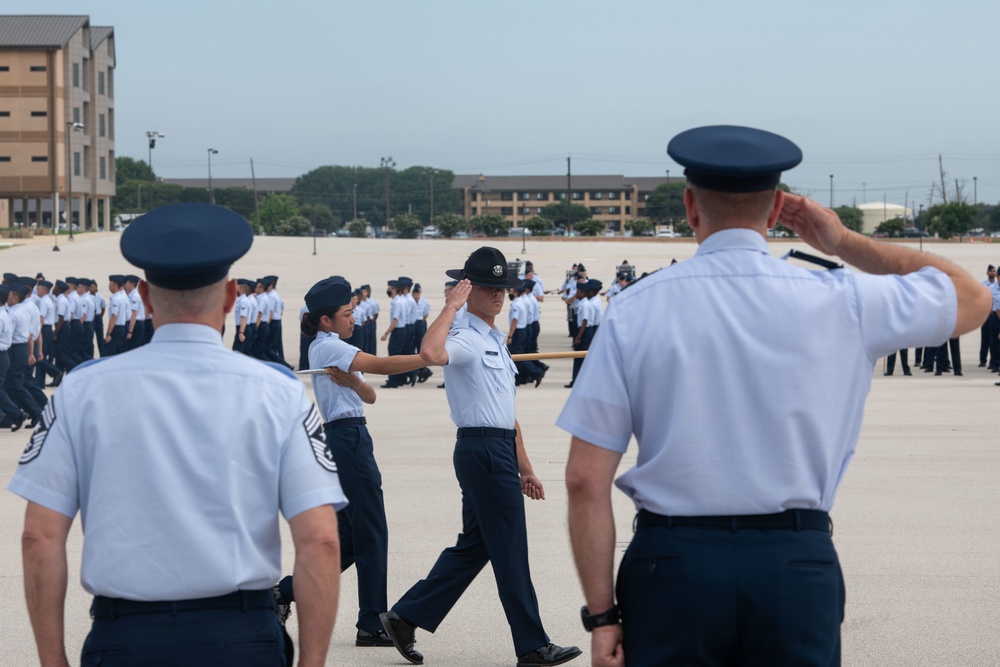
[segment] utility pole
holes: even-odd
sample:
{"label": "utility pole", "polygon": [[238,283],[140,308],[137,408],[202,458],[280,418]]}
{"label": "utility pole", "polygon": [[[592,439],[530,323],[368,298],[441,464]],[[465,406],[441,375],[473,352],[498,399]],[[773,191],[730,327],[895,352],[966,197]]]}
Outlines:
{"label": "utility pole", "polygon": [[390,172],[396,165],[391,156],[387,157],[382,157],[380,161],[380,166],[385,170],[385,225],[389,225],[390,215]]}
{"label": "utility pole", "polygon": [[357,212],[357,185],[356,182],[353,186],[353,220],[357,220],[358,215]]}
{"label": "utility pole", "polygon": [[567,234],[571,229],[572,225],[571,202],[571,157],[567,156],[567,187],[566,196],[567,218],[566,226]]}
{"label": "utility pole", "polygon": [[218,150],[211,148],[207,148],[208,162],[208,180],[209,202],[211,205],[215,205],[214,191],[212,185],[211,158],[212,154],[218,154]]}
{"label": "utility pole", "polygon": [[253,193],[258,227],[258,234],[262,236],[264,235],[262,222],[260,214],[257,190],[256,185],[254,167],[252,158],[250,158],[250,163],[252,178]]}
{"label": "utility pole", "polygon": [[434,178],[436,171],[432,168],[428,168],[427,171],[429,178],[430,201],[429,216],[429,225],[434,226]]}
{"label": "utility pole", "polygon": [[939,154],[939,169],[941,184],[941,191],[943,203],[947,204],[948,202],[945,184],[946,182],[946,174],[943,168],[943,162],[941,154]]}
{"label": "utility pole", "polygon": [[830,209],[834,209],[834,183],[833,185],[834,175],[832,174],[829,175],[830,183]]}

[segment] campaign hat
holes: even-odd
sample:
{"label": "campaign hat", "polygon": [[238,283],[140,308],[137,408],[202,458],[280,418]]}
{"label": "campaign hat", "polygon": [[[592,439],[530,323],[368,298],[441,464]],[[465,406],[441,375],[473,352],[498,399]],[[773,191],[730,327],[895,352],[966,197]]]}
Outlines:
{"label": "campaign hat", "polygon": [[685,175],[691,184],[710,190],[725,192],[755,192],[775,188],[780,182],[781,173],[798,165],[802,160],[802,153],[799,147],[787,138],[764,130],[734,125],[717,125],[699,127],[685,131],[672,138],[667,147],[667,154],[676,162],[685,167]]}
{"label": "campaign hat", "polygon": [[523,282],[515,275],[510,274],[507,261],[502,252],[495,248],[484,245],[472,253],[466,261],[463,268],[447,270],[446,275],[457,280],[468,279],[472,285],[488,287],[511,288],[517,288],[522,286]]}
{"label": "campaign hat", "polygon": [[253,242],[253,233],[249,224],[242,216],[225,207],[196,203],[185,203],[165,206],[155,209],[131,222],[122,235],[120,245],[122,253],[126,260],[145,271],[146,280],[151,284],[167,289],[188,290],[210,285],[225,278],[232,264],[248,252]]}

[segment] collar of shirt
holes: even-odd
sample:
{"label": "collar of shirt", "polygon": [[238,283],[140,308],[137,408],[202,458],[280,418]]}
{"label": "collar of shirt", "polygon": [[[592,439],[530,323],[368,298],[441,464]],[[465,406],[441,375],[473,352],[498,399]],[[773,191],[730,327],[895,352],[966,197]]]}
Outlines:
{"label": "collar of shirt", "polygon": [[695,255],[701,255],[715,252],[733,250],[742,250],[757,251],[768,255],[767,241],[757,232],[747,229],[738,228],[721,230],[712,234],[701,243]]}
{"label": "collar of shirt", "polygon": [[172,323],[170,324],[162,324],[156,327],[152,342],[157,343],[181,342],[186,343],[206,343],[223,347],[221,335],[219,331],[207,325],[183,323]]}
{"label": "collar of shirt", "polygon": [[503,349],[503,342],[505,338],[504,334],[497,328],[493,325],[492,327],[479,317],[471,313],[467,313],[468,326],[476,331],[485,338],[492,337],[500,349]]}
{"label": "collar of shirt", "polygon": [[332,332],[325,332],[319,331],[316,335],[317,340],[325,338],[330,338],[339,339],[339,334]]}

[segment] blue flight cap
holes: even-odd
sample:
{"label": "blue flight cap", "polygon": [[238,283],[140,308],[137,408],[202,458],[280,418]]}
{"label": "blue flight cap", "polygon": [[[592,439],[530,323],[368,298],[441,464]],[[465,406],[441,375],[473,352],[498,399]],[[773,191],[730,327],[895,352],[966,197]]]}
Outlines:
{"label": "blue flight cap", "polygon": [[278,281],[278,276],[274,275],[268,275],[263,277],[263,278],[271,283],[269,284],[276,285]]}
{"label": "blue flight cap", "polygon": [[77,282],[77,278],[73,277],[66,277],[65,280],[66,283],[76,285],[78,281]]}
{"label": "blue flight cap", "polygon": [[534,281],[530,279],[525,279],[523,282],[525,291],[532,291],[535,285]]}
{"label": "blue flight cap", "polygon": [[43,279],[44,280],[39,280],[38,285],[40,287],[46,288],[47,289],[51,289],[53,285],[51,282]]}
{"label": "blue flight cap", "polygon": [[122,253],[126,260],[145,271],[146,279],[149,283],[166,289],[189,290],[209,285],[224,279],[233,263],[247,253],[253,243],[253,232],[248,222],[238,214],[224,207],[205,204],[186,203],[160,207],[134,220],[122,234],[120,245]]}
{"label": "blue flight cap", "polygon": [[404,284],[397,280],[388,280],[387,285],[392,288],[399,289],[401,289],[403,285]]}
{"label": "blue flight cap", "polygon": [[244,279],[242,278],[237,280],[238,285],[246,286],[252,289],[256,287],[256,282],[249,279]]}
{"label": "blue flight cap", "polygon": [[590,279],[587,284],[586,291],[599,291],[602,289],[603,285],[602,281],[595,279]]}
{"label": "blue flight cap", "polygon": [[37,283],[36,279],[26,276],[20,276],[16,278],[13,281],[30,287],[32,287]]}
{"label": "blue flight cap", "polygon": [[84,278],[78,278],[77,281],[77,285],[80,286],[89,287],[91,283],[90,279]]}
{"label": "blue flight cap", "polygon": [[305,301],[310,313],[314,313],[326,309],[336,309],[351,302],[352,290],[350,283],[341,276],[332,276],[318,282],[312,286],[305,296]]}
{"label": "blue flight cap", "polygon": [[56,288],[60,289],[60,290],[64,291],[68,290],[68,284],[65,282],[61,280],[56,280],[55,284]]}
{"label": "blue flight cap", "polygon": [[8,272],[3,274],[3,280],[8,281],[15,280],[18,278],[18,274]]}
{"label": "blue flight cap", "polygon": [[9,294],[9,287],[6,285],[0,285],[0,304],[4,304],[7,302]]}
{"label": "blue flight cap", "polygon": [[678,134],[668,143],[667,154],[685,168],[684,174],[691,184],[710,190],[725,192],[755,192],[775,188],[780,181],[781,173],[798,165],[802,160],[802,152],[792,141],[773,133],[748,127],[721,125],[695,128]]}
{"label": "blue flight cap", "polygon": [[109,281],[115,283],[120,286],[124,284],[126,280],[125,276],[120,274],[113,274],[109,276]]}
{"label": "blue flight cap", "polygon": [[411,278],[404,276],[399,276],[398,281],[402,287],[406,288],[407,287],[413,287],[413,282]]}
{"label": "blue flight cap", "polygon": [[136,285],[140,282],[140,278],[134,274],[128,274],[124,276],[126,282],[131,282]]}
{"label": "blue flight cap", "polygon": [[8,287],[9,291],[16,292],[22,296],[26,295],[31,291],[28,286],[17,282],[12,282]]}

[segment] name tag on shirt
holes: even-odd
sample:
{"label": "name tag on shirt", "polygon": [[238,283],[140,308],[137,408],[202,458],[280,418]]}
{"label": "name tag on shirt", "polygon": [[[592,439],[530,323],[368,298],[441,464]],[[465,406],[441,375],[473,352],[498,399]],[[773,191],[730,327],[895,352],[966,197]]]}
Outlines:
{"label": "name tag on shirt", "polygon": [[485,351],[485,354],[493,356],[498,356],[498,352],[494,351],[490,351],[489,350]]}

